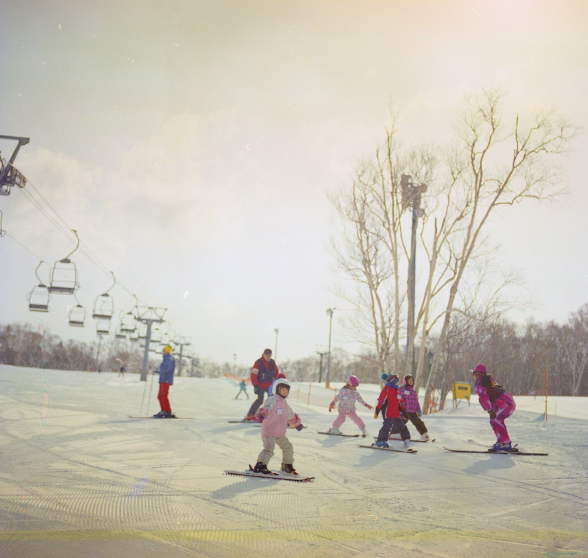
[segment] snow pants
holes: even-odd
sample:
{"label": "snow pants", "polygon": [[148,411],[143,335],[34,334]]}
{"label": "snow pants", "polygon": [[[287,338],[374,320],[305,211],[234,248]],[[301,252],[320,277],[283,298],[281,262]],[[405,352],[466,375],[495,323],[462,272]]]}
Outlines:
{"label": "snow pants", "polygon": [[345,421],[348,416],[362,431],[365,427],[365,424],[355,411],[348,413],[342,412],[340,411],[332,426],[337,428],[341,426]]}
{"label": "snow pants", "polygon": [[240,394],[243,393],[246,395],[247,399],[249,399],[248,393],[247,393],[246,389],[241,388],[238,393],[235,399],[239,399]]}
{"label": "snow pants", "polygon": [[402,418],[384,418],[383,425],[379,432],[377,442],[387,442],[390,432],[393,427],[397,432],[401,434],[402,440],[410,439],[410,434]]}
{"label": "snow pants", "polygon": [[[415,427],[421,436],[422,435],[429,432],[428,431],[425,424],[422,420],[417,413],[404,413],[405,418],[409,420]],[[390,433],[392,434],[396,434],[399,432],[393,427]],[[405,423],[408,421],[404,421]]]}
{"label": "snow pants", "polygon": [[506,418],[510,417],[516,409],[516,405],[511,394],[507,393],[504,393],[495,401],[492,408],[496,415],[495,419],[490,419],[490,423],[497,439],[497,443],[508,443],[511,441],[506,427],[504,422]]}
{"label": "snow pants", "polygon": [[274,454],[275,445],[277,444],[282,450],[282,463],[287,464],[293,464],[294,460],[294,451],[291,443],[286,436],[282,437],[262,437],[263,447],[264,448],[258,456],[258,462],[262,462],[267,466]]}
{"label": "snow pants", "polygon": [[160,383],[159,386],[158,400],[159,400],[161,411],[167,412],[171,412],[171,409],[168,397],[168,395],[171,384],[165,383]]}
{"label": "snow pants", "polygon": [[262,404],[264,399],[264,397],[267,392],[267,388],[258,388],[257,397],[257,398],[252,404],[247,415],[250,416],[254,416],[259,408]]}

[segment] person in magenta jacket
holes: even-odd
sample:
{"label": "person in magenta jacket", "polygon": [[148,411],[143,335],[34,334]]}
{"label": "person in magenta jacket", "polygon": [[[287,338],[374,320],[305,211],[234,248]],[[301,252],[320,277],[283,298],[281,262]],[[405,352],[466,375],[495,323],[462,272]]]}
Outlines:
{"label": "person in magenta jacket", "polygon": [[377,401],[376,410],[374,418],[377,418],[380,411],[383,413],[384,419],[383,425],[379,432],[375,446],[387,448],[389,446],[387,442],[390,431],[393,427],[399,432],[406,447],[410,446],[410,434],[400,414],[404,409],[402,405],[402,396],[399,392],[398,384],[400,378],[395,374],[382,374],[382,378],[386,383]]}
{"label": "person in magenta jacket", "polygon": [[265,474],[272,474],[267,465],[274,454],[276,444],[282,449],[282,471],[294,475],[298,474],[293,465],[294,459],[293,446],[286,436],[286,427],[290,425],[300,431],[303,427],[299,416],[293,412],[286,401],[290,388],[289,382],[285,379],[277,379],[273,386],[274,392],[258,410],[255,417],[261,424],[261,434],[263,445],[263,449],[259,455],[254,471]]}
{"label": "person in magenta jacket", "polygon": [[490,419],[490,424],[496,436],[497,440],[490,451],[512,451],[512,444],[504,421],[514,413],[516,406],[513,396],[509,393],[488,374],[485,364],[478,364],[473,371],[473,375],[475,379],[475,388],[479,398],[479,401],[483,409],[488,412]]}
{"label": "person in magenta jacket", "polygon": [[418,399],[417,393],[414,389],[414,377],[408,373],[404,378],[404,384],[400,389],[404,410],[404,415],[416,428],[423,440],[429,440],[428,430],[425,424],[421,419],[422,413]]}

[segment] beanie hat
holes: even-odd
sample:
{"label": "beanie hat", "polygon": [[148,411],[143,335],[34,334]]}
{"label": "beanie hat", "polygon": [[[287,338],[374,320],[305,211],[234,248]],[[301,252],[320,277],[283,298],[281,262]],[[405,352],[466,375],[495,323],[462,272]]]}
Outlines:
{"label": "beanie hat", "polygon": [[167,345],[163,348],[163,352],[167,353],[171,353],[172,352],[172,348],[171,345]]}
{"label": "beanie hat", "polygon": [[359,385],[359,381],[357,377],[354,375],[350,375],[347,381],[347,383],[348,385],[357,387]]}
{"label": "beanie hat", "polygon": [[480,363],[480,364],[477,365],[473,371],[472,375],[481,374],[485,374],[487,373],[487,369],[485,365]]}
{"label": "beanie hat", "polygon": [[381,379],[388,383],[390,383],[394,385],[397,385],[399,381],[399,377],[395,374],[387,374],[383,373],[381,376]]}

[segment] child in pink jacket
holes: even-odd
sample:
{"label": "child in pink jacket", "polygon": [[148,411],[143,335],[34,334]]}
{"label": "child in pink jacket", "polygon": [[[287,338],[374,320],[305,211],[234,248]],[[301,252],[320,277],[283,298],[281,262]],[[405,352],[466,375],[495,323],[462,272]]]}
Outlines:
{"label": "child in pink jacket", "polygon": [[256,413],[256,419],[262,424],[261,433],[263,448],[253,471],[265,474],[272,474],[267,465],[274,454],[276,443],[282,450],[282,471],[294,475],[298,474],[293,465],[294,457],[293,446],[286,436],[286,429],[288,424],[300,431],[303,427],[300,419],[289,406],[286,401],[290,388],[289,382],[282,378],[275,381],[272,387],[273,393],[259,409]]}
{"label": "child in pink jacket", "polygon": [[341,434],[339,428],[345,421],[348,416],[360,429],[363,437],[367,436],[365,425],[361,418],[357,415],[355,406],[358,401],[372,411],[373,407],[365,402],[356,390],[359,384],[357,376],[351,375],[348,379],[346,384],[337,394],[329,406],[329,412],[331,412],[338,400],[338,415],[328,432],[332,434]]}
{"label": "child in pink jacket", "polygon": [[484,410],[489,413],[490,420],[490,424],[498,440],[490,451],[513,451],[511,441],[504,421],[514,413],[516,406],[512,395],[509,393],[488,374],[486,366],[482,364],[478,364],[474,370],[473,375],[475,379],[475,388],[479,398],[479,401]]}

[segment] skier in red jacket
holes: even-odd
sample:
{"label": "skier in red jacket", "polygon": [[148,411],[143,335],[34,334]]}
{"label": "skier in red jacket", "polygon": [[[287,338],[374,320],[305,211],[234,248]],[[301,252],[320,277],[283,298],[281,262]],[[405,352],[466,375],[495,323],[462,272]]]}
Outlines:
{"label": "skier in red jacket", "polygon": [[251,371],[251,382],[253,386],[254,393],[257,395],[257,399],[253,402],[245,418],[248,421],[256,421],[255,414],[263,402],[264,396],[272,384],[279,374],[279,369],[275,361],[271,358],[272,354],[271,349],[265,349],[261,357],[255,362]]}
{"label": "skier in red jacket", "polygon": [[398,388],[399,378],[396,374],[382,374],[382,378],[386,383],[378,399],[374,418],[377,418],[380,411],[382,411],[384,419],[383,425],[379,432],[377,440],[374,445],[378,447],[389,447],[387,442],[390,431],[393,426],[399,432],[406,448],[410,445],[410,434],[402,418],[401,414],[404,409],[402,403],[402,396]]}

